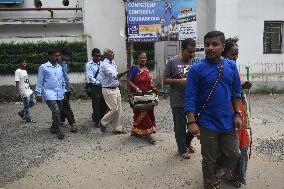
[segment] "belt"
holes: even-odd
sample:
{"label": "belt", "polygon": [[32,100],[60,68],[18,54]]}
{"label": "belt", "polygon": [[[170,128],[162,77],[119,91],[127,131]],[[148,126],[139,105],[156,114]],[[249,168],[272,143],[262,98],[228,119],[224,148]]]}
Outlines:
{"label": "belt", "polygon": [[104,88],[111,89],[115,89],[119,87],[117,86],[115,87],[102,87]]}

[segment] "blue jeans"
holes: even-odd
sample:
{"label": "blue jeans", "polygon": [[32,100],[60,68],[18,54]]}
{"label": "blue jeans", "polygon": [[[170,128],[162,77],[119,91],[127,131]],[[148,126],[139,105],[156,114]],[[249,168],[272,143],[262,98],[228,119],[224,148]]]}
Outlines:
{"label": "blue jeans", "polygon": [[60,113],[62,110],[62,100],[47,100],[46,103],[48,106],[52,113],[52,124],[51,129],[55,130],[59,130],[60,114]]}
{"label": "blue jeans", "polygon": [[25,120],[28,122],[32,120],[31,115],[30,117],[29,109],[35,105],[35,97],[33,93],[32,95],[31,95],[28,97],[24,97],[22,98],[23,102],[23,106],[24,106],[22,111],[19,112],[23,115],[24,115]]}

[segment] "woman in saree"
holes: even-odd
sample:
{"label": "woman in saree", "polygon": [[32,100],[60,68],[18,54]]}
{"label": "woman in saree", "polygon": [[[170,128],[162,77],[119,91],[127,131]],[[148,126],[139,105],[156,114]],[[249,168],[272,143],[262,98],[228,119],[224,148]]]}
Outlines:
{"label": "woman in saree", "polygon": [[[238,162],[236,166],[234,164],[232,167],[232,177],[230,178],[226,178],[233,186],[237,187],[241,187],[241,184],[246,184],[246,175],[247,167],[249,156],[249,152],[248,151],[251,143],[250,142],[250,137],[248,133],[247,128],[250,128],[250,117],[248,105],[246,97],[245,90],[247,90],[251,88],[251,84],[248,80],[242,84],[242,98],[240,104],[240,108],[242,119],[242,127],[238,132],[240,155]],[[239,51],[236,41],[226,40],[225,45],[225,47],[223,53],[223,57],[226,58],[236,61],[238,57]]]}
{"label": "woman in saree", "polygon": [[[146,65],[147,57],[145,52],[140,52],[138,55],[138,64],[137,66],[133,66],[128,73],[128,82],[129,94],[138,93],[142,93],[150,91],[155,92],[156,92],[156,90],[153,86],[152,81],[152,77],[149,70],[147,69]],[[134,116],[133,117],[133,126],[131,134],[133,136],[137,136],[145,138],[152,144],[155,144],[156,140],[154,136],[154,135],[156,131],[156,124],[154,112],[154,108],[151,108],[153,109],[143,111],[139,110],[133,109]]]}

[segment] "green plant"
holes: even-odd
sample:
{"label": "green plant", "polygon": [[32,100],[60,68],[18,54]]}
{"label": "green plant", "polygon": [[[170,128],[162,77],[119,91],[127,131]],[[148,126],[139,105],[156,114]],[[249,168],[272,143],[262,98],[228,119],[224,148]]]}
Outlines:
{"label": "green plant", "polygon": [[25,57],[28,63],[28,68],[29,73],[37,73],[39,66],[44,63],[48,61],[47,51],[51,48],[55,48],[59,49],[63,47],[69,47],[72,53],[69,60],[70,64],[70,72],[84,72],[84,65],[87,61],[87,45],[85,41],[79,41],[71,42],[63,41],[47,42],[39,41],[41,42],[36,42],[12,43],[14,42],[8,43],[0,43],[0,74],[13,74],[15,70],[19,66],[15,63],[19,57]]}

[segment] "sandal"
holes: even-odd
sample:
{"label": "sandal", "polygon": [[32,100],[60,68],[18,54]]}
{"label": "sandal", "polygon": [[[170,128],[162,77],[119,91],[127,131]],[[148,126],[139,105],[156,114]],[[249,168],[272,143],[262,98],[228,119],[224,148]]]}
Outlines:
{"label": "sandal", "polygon": [[112,131],[113,134],[127,134],[127,132],[125,131]]}
{"label": "sandal", "polygon": [[190,159],[190,155],[188,151],[182,154],[181,155],[182,159]]}
{"label": "sandal", "polygon": [[156,143],[156,141],[155,137],[154,137],[150,135],[149,134],[148,139],[149,143],[154,144]]}
{"label": "sandal", "polygon": [[195,153],[195,148],[192,146],[188,146],[188,149],[189,153]]}

